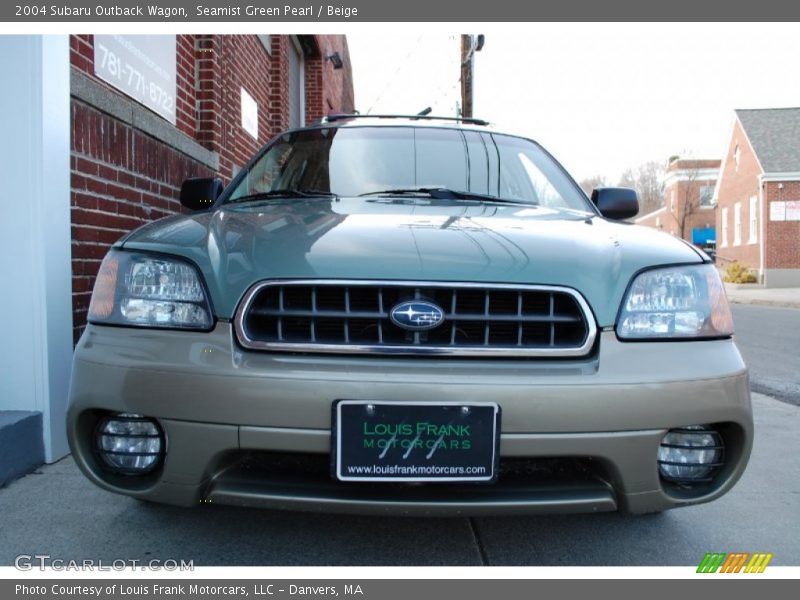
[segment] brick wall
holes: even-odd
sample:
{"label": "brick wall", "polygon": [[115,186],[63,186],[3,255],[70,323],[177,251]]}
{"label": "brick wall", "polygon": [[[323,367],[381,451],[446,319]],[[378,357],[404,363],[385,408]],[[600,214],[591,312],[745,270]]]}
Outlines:
{"label": "brick wall", "polygon": [[[214,36],[214,41],[212,61],[216,62],[216,72],[215,100],[218,105],[218,145],[208,147],[219,153],[220,163],[219,173],[226,182],[243,166],[261,146],[279,132],[273,114],[285,112],[286,104],[272,102],[271,92],[282,84],[272,63],[280,61],[275,51],[282,38],[273,35],[272,57],[257,36]],[[242,88],[258,103],[258,140],[241,127],[241,108]]]}
{"label": "brick wall", "polygon": [[800,221],[769,221],[769,203],[776,201],[800,201],[800,181],[786,181],[784,182],[769,182],[765,184],[764,193],[765,202],[767,206],[765,213],[766,219],[764,223],[765,231],[765,269],[800,269]]}
{"label": "brick wall", "polygon": [[289,58],[290,46],[293,42],[287,36],[272,36],[271,40],[272,56],[271,75],[273,83],[270,95],[270,106],[269,121],[273,131],[280,131],[288,128],[290,120],[289,112],[286,108],[290,105],[289,82]]}
{"label": "brick wall", "polygon": [[[335,35],[321,35],[315,37],[320,55],[306,59],[306,67],[305,72],[307,92],[306,117],[306,122],[312,122],[331,112],[353,112],[354,106],[352,71],[346,37]],[[338,52],[343,62],[343,69],[333,69],[331,64],[326,57]]]}
{"label": "brick wall", "polygon": [[73,146],[71,156],[71,189],[73,296],[73,317],[75,342],[82,331],[94,281],[99,265],[109,246],[129,231],[149,221],[180,211],[177,195],[183,178],[191,176],[212,176],[211,171],[176,151],[82,103],[73,100],[71,108]]}
{"label": "brick wall", "polygon": [[[176,131],[194,144],[216,154],[219,163],[216,169],[171,144],[119,119],[74,94],[71,103],[72,134],[71,175],[73,298],[74,338],[76,342],[84,327],[91,292],[99,265],[109,246],[130,230],[150,221],[182,210],[177,198],[184,178],[200,176],[221,176],[226,183],[264,143],[288,126],[288,54],[291,42],[288,36],[270,36],[267,49],[258,36],[178,35],[176,39]],[[331,111],[353,111],[353,91],[346,42],[343,36],[304,36],[306,75],[306,117],[310,122]],[[123,102],[130,102],[124,95],[94,77],[94,41],[92,35],[71,35],[71,67],[97,83],[104,94]],[[258,140],[241,128],[241,89],[245,88],[258,104]],[[329,48],[342,54],[346,68],[335,71],[322,54]]]}
{"label": "brick wall", "polygon": [[176,127],[191,138],[195,136],[197,128],[196,101],[196,68],[195,35],[177,35],[176,41]]}
{"label": "brick wall", "polygon": [[[717,264],[723,267],[735,260],[757,271],[760,267],[760,247],[758,241],[750,244],[749,233],[750,211],[750,198],[759,195],[758,178],[762,170],[738,119],[735,123],[732,136],[723,161],[718,192],[717,231]],[[735,206],[737,202],[741,204],[741,242],[738,246],[734,244],[734,234]],[[723,228],[727,228],[727,246],[723,245]],[[722,221],[723,211],[727,207],[727,227]],[[736,161],[736,149],[738,145],[739,151],[738,167]],[[761,218],[761,214],[757,214],[757,218]]]}

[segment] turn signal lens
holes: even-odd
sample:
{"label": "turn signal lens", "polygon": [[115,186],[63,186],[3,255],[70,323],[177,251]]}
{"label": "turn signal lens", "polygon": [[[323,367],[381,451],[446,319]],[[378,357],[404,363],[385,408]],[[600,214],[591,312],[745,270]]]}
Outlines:
{"label": "turn signal lens", "polygon": [[89,319],[105,319],[111,316],[114,306],[119,260],[115,254],[109,253],[105,258],[102,263],[97,276],[88,312]]}
{"label": "turn signal lens", "polygon": [[95,285],[88,317],[92,323],[190,329],[209,329],[213,324],[212,314],[199,271],[186,260],[176,257],[112,250],[103,261]]}

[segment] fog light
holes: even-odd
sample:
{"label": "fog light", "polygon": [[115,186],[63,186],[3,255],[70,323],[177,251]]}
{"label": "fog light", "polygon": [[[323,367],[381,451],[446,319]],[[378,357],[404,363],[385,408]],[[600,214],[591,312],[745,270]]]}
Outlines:
{"label": "fog light", "polygon": [[102,419],[98,427],[96,437],[96,450],[106,465],[118,472],[126,474],[141,474],[149,472],[156,468],[162,459],[164,446],[161,430],[154,420],[137,414],[122,413]]}
{"label": "fog light", "polygon": [[710,481],[718,469],[723,464],[724,444],[721,436],[717,431],[701,425],[695,425],[671,430],[662,439],[658,453],[658,463],[661,476],[668,481],[680,483],[690,483]]}

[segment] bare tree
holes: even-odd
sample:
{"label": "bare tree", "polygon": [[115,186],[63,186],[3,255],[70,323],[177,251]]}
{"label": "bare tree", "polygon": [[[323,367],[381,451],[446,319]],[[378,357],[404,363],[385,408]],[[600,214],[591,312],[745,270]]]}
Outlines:
{"label": "bare tree", "polygon": [[662,165],[657,161],[648,161],[636,167],[625,170],[620,177],[618,185],[622,187],[629,187],[636,190],[640,205],[640,214],[646,214],[663,206],[664,200],[664,189],[663,184],[664,170]]}
{"label": "bare tree", "polygon": [[621,175],[618,182],[618,187],[626,187],[628,188],[637,189],[637,180],[635,172],[633,168],[627,168]]}
{"label": "bare tree", "polygon": [[662,163],[657,161],[649,161],[640,165],[636,171],[636,187],[640,202],[641,210],[641,214],[646,214],[655,210],[664,205],[664,169]]}
{"label": "bare tree", "polygon": [[580,186],[587,195],[587,196],[591,196],[592,190],[599,187],[603,187],[607,186],[607,181],[605,176],[598,174],[591,177],[585,178],[579,182]]}
{"label": "bare tree", "polygon": [[699,211],[701,200],[701,190],[697,183],[700,170],[696,164],[681,170],[685,174],[683,178],[677,182],[677,200],[674,209],[674,215],[679,227],[680,238],[686,239],[686,226],[690,216]]}

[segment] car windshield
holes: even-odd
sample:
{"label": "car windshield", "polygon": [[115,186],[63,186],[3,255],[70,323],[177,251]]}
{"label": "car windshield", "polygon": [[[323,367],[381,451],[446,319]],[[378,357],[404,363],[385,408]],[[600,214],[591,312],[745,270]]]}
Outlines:
{"label": "car windshield", "polygon": [[365,126],[300,130],[283,135],[259,157],[237,183],[227,201],[278,196],[285,189],[288,196],[298,196],[298,192],[313,192],[343,196],[360,196],[400,190],[445,189],[547,207],[591,211],[588,201],[582,192],[555,162],[536,143],[516,137],[450,128],[378,127]]}

